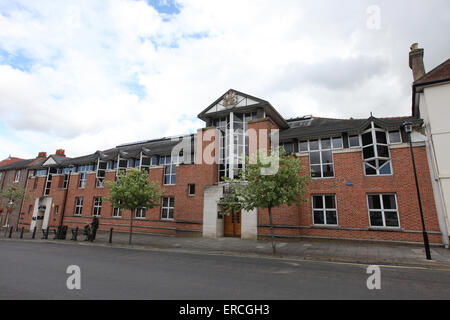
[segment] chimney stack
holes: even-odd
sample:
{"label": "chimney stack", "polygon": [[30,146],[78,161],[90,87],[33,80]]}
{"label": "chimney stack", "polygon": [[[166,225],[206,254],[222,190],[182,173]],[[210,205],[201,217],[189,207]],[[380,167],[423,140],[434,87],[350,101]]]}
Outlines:
{"label": "chimney stack", "polygon": [[63,149],[57,149],[55,154],[59,156],[65,157],[65,150]]}
{"label": "chimney stack", "polygon": [[409,67],[412,69],[414,82],[415,81],[419,79],[425,75],[425,69],[423,59],[424,53],[424,49],[420,48],[418,48],[418,43],[415,43],[411,45],[409,55]]}
{"label": "chimney stack", "polygon": [[46,158],[47,157],[47,153],[45,152],[39,152],[38,154],[38,158]]}

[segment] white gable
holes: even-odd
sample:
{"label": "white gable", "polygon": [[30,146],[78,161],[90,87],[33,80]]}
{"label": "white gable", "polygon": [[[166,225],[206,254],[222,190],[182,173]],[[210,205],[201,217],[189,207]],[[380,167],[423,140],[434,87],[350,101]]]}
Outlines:
{"label": "white gable", "polygon": [[238,94],[233,91],[229,91],[229,92],[225,94],[221,100],[215,105],[210,108],[206,113],[212,113],[229,109],[254,105],[259,103],[259,102],[249,98],[242,96]]}
{"label": "white gable", "polygon": [[45,166],[53,165],[57,164],[55,160],[51,157],[42,165]]}

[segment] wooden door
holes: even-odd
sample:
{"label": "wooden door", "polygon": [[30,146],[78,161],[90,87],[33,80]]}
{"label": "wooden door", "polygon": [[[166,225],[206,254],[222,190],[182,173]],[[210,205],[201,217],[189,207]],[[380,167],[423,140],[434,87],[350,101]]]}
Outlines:
{"label": "wooden door", "polygon": [[224,235],[228,237],[240,237],[241,235],[241,212],[233,214],[229,213],[230,214],[224,216]]}

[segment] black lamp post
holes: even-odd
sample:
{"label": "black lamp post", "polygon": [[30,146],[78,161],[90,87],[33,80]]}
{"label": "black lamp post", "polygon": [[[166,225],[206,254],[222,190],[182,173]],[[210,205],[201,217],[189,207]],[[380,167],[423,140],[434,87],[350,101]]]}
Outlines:
{"label": "black lamp post", "polygon": [[67,186],[65,194],[63,206],[62,213],[60,219],[59,225],[60,227],[63,225],[63,221],[65,214],[66,209],[66,205],[68,194],[70,183],[70,179],[72,171],[73,171],[74,165],[69,165],[68,168],[69,169],[68,176]]}
{"label": "black lamp post", "polygon": [[428,236],[425,225],[424,217],[423,214],[423,210],[421,201],[420,192],[417,174],[415,161],[413,148],[412,143],[411,135],[413,126],[411,122],[404,122],[403,127],[408,136],[410,147],[411,154],[414,173],[415,181],[420,212],[423,231],[424,245],[425,246],[426,258],[427,260],[431,260],[431,256],[429,243]]}

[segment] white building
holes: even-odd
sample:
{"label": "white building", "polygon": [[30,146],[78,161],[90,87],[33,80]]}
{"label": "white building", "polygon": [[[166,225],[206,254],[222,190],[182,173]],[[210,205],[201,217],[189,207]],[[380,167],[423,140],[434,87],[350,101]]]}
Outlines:
{"label": "white building", "polygon": [[424,128],[427,139],[426,143],[427,147],[428,158],[437,210],[444,244],[448,247],[449,242],[450,224],[450,58],[426,74],[423,61],[424,50],[418,48],[418,44],[413,44],[409,56],[409,64],[413,72],[414,82],[412,88],[412,112],[413,116],[424,120]]}

